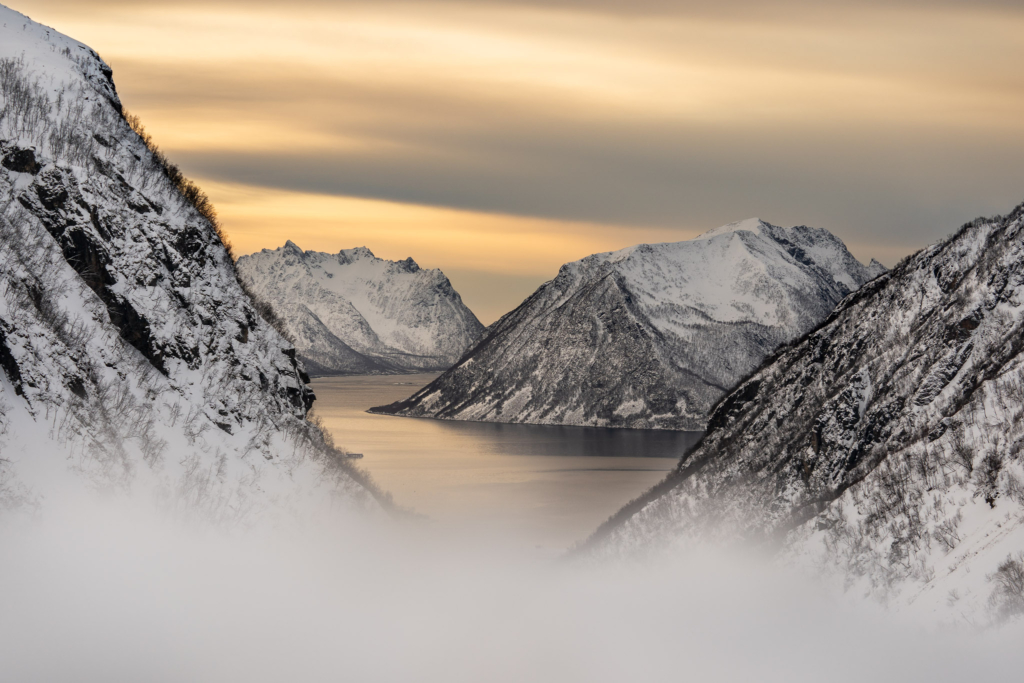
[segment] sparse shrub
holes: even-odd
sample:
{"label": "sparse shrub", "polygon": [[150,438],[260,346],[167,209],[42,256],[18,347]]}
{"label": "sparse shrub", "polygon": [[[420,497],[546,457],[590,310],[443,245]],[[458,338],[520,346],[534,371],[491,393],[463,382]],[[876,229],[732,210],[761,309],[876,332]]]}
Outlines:
{"label": "sparse shrub", "polygon": [[951,438],[952,454],[953,460],[964,467],[968,476],[973,472],[973,463],[974,455],[973,451],[966,443],[964,432],[962,427],[955,430]]}
{"label": "sparse shrub", "polygon": [[4,99],[4,105],[0,113],[0,122],[4,122],[9,131],[15,135],[33,134],[40,126],[48,122],[48,116],[50,112],[50,101],[42,87],[30,78],[25,68],[24,59],[6,58],[0,60],[0,94]]}
{"label": "sparse shrub", "polygon": [[1000,564],[996,572],[989,579],[996,585],[990,599],[990,602],[996,612],[997,617],[1002,620],[1013,618],[1024,614],[1024,551],[1015,556],[1009,555],[1004,562]]}
{"label": "sparse shrub", "polygon": [[215,230],[228,252],[233,263],[234,257],[230,243],[226,238],[220,225],[215,208],[206,193],[182,173],[178,166],[170,161],[148,133],[138,116],[124,110],[124,120],[128,125],[140,138],[151,153],[155,162],[163,173],[172,183],[188,203],[195,208],[197,212],[205,218]]}
{"label": "sparse shrub", "polygon": [[250,299],[254,308],[261,318],[269,324],[286,340],[290,343],[294,344],[295,340],[288,330],[284,321],[277,313],[271,304],[251,290],[247,283],[240,277],[238,277],[239,284],[243,291]]}
{"label": "sparse shrub", "polygon": [[10,468],[10,460],[0,457],[0,511],[7,512],[28,508],[34,508],[38,506],[38,501],[34,498],[29,490],[18,482]]}
{"label": "sparse shrub", "polygon": [[[235,258],[231,244],[219,222],[216,211],[208,195],[192,181],[183,175],[178,167],[169,160],[146,130],[138,116],[124,110],[124,119],[129,126],[140,138],[153,155],[154,160],[166,176],[175,186],[187,202],[210,223],[226,250],[233,269]],[[244,293],[248,296],[259,316],[269,324],[284,338],[291,343],[295,343],[283,320],[276,312],[271,304],[255,294],[239,276],[235,269],[236,278]]]}
{"label": "sparse shrub", "polygon": [[958,529],[959,525],[962,520],[962,513],[958,510],[955,516],[945,520],[937,526],[933,534],[934,539],[946,548],[947,552],[952,551],[961,540],[958,534]]}
{"label": "sparse shrub", "polygon": [[989,453],[981,461],[977,474],[978,479],[979,491],[985,497],[985,501],[993,508],[995,507],[995,501],[998,496],[998,480],[1003,465],[1001,457],[995,453]]}
{"label": "sparse shrub", "polygon": [[[82,124],[88,108],[85,101],[78,97],[69,97],[66,89],[62,87],[55,101],[51,101],[48,90],[28,70],[22,58],[0,58],[0,138],[19,140],[22,145],[27,144],[38,152],[47,152],[53,159],[86,166],[92,157],[94,147],[92,137],[85,133]],[[93,116],[99,107],[94,107],[89,111]]]}
{"label": "sparse shrub", "polygon": [[1011,470],[1004,468],[1003,481],[1003,490],[1006,496],[1015,502],[1019,505],[1024,506],[1024,482]]}
{"label": "sparse shrub", "polygon": [[[1008,454],[1011,460],[1019,462],[1024,460],[1024,437],[1018,437],[1010,446],[1008,450]],[[1023,403],[1021,407],[1024,407]]]}

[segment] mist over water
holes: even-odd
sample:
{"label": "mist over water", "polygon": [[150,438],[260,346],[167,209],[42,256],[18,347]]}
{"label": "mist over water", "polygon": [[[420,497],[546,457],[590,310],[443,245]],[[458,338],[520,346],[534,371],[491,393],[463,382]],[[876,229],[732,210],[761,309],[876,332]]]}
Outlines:
{"label": "mist over water", "polygon": [[[423,682],[712,681],[811,682],[1015,680],[1024,666],[1024,622],[992,631],[937,626],[924,617],[898,613],[738,547],[602,561],[566,556],[555,541],[580,539],[619,505],[614,496],[632,497],[647,485],[630,479],[637,470],[660,480],[662,470],[614,464],[653,460],[672,467],[672,458],[514,454],[498,439],[471,463],[466,443],[483,443],[477,433],[468,441],[422,442],[415,452],[401,455],[399,445],[414,443],[401,429],[448,429],[444,423],[365,416],[327,400],[326,418],[341,445],[347,432],[355,446],[377,431],[375,473],[386,488],[421,480],[421,501],[432,519],[375,517],[342,510],[325,518],[266,516],[271,522],[249,528],[225,527],[170,515],[144,494],[104,496],[75,489],[46,500],[37,516],[0,518],[0,681],[259,683],[340,681]],[[573,487],[598,483],[596,462],[606,462],[604,489],[572,493]],[[544,463],[581,463],[561,473],[544,470]],[[559,494],[570,498],[560,509],[548,499]],[[379,431],[381,422],[395,425],[391,434]],[[553,531],[542,533],[546,514]],[[539,538],[552,544],[537,552]],[[513,523],[516,504],[523,523]]]}
{"label": "mist over water", "polygon": [[603,563],[542,559],[505,546],[500,539],[471,543],[419,526],[343,518],[288,528],[214,529],[161,517],[145,499],[51,501],[39,518],[0,523],[0,585],[5,586],[0,614],[0,670],[5,681],[142,681],[304,681],[799,681],[1012,680],[1024,662],[1021,624],[995,633],[935,629],[828,590],[803,576],[788,575],[754,555],[710,551],[697,556]]}

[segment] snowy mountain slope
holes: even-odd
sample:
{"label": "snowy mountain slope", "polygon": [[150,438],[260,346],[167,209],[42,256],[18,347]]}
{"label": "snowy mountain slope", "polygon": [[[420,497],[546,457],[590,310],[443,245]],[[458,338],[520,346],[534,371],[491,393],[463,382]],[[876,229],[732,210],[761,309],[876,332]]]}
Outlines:
{"label": "snowy mountain slope", "polygon": [[703,430],[711,405],[778,345],[804,333],[823,319],[844,296],[885,269],[875,263],[867,268],[855,260],[840,241],[825,230],[800,227],[785,229],[754,219],[716,229],[688,242],[640,245],[614,252],[598,254],[562,266],[557,277],[488,329],[485,338],[453,368],[406,401],[378,408],[372,412],[465,420],[642,428]]}
{"label": "snowy mountain slope", "polygon": [[125,489],[146,487],[159,491],[167,504],[239,521],[260,513],[273,500],[298,500],[314,489],[325,506],[337,498],[372,503],[357,474],[304,418],[313,400],[292,346],[258,315],[237,280],[230,258],[214,227],[181,192],[191,190],[125,121],[109,68],[91,49],[0,5],[0,368],[0,508],[39,504],[54,494],[59,481]]}
{"label": "snowy mountain slope", "polygon": [[443,370],[454,364],[483,331],[483,327],[439,269],[422,270],[411,258],[397,262],[378,259],[365,247],[341,251],[337,254],[305,251],[290,241],[283,247],[241,257],[237,264],[239,274],[252,291],[275,306],[282,316],[301,357],[316,374],[367,374]]}
{"label": "snowy mountain slope", "polygon": [[[909,258],[844,301],[820,328],[779,352],[716,406],[704,439],[663,483],[619,513],[590,542],[594,552],[628,552],[715,537],[739,537],[783,543],[788,560],[825,566],[857,589],[950,619],[978,620],[991,607],[1005,612],[1015,604],[1006,590],[989,603],[1000,578],[1024,567],[1024,429],[1024,208],[1023,204],[1006,217],[975,220],[952,237]],[[1017,594],[1018,608],[1024,613],[1024,594]]]}

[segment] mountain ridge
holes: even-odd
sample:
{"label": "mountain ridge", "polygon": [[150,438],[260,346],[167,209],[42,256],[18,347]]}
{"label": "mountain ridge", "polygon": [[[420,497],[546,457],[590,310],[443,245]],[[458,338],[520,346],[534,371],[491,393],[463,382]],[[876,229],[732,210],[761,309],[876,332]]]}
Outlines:
{"label": "mountain ridge", "polygon": [[57,496],[62,485],[125,491],[148,489],[167,507],[232,523],[284,512],[286,501],[330,508],[334,501],[377,510],[386,500],[306,416],[314,397],[293,347],[263,319],[242,289],[228,251],[210,217],[208,200],[127,120],[112,80],[112,71],[92,49],[5,7],[0,7],[0,96],[3,102],[0,130],[0,367],[0,509],[32,509]]}
{"label": "mountain ridge", "polygon": [[956,612],[981,619],[992,610],[1001,615],[1015,603],[986,580],[1013,565],[1024,546],[1024,270],[1024,207],[1022,203],[1007,215],[973,220],[947,239],[918,252],[844,300],[822,324],[803,337],[784,346],[716,405],[705,436],[663,482],[619,511],[583,546],[586,553],[630,553],[693,544],[716,538],[759,540],[778,547],[789,562],[826,568],[847,584],[908,609],[928,609],[956,620]]}
{"label": "mountain ridge", "polygon": [[484,329],[439,269],[422,269],[411,257],[397,262],[378,258],[366,247],[344,249],[335,254],[303,250],[289,239],[283,247],[273,250],[268,249],[237,259],[238,272],[248,287],[279,310],[287,328],[296,341],[299,356],[318,374],[387,374],[441,370],[449,368],[480,335]]}
{"label": "mountain ridge", "polygon": [[[593,255],[561,266],[559,273],[513,311],[499,319],[457,365],[409,399],[371,410],[377,413],[422,417],[521,423],[701,430],[711,404],[774,348],[818,322],[855,286],[878,274],[878,267],[864,267],[827,231],[805,227],[779,228],[752,218],[742,228],[683,242],[639,245]],[[733,353],[720,354],[728,346]]]}

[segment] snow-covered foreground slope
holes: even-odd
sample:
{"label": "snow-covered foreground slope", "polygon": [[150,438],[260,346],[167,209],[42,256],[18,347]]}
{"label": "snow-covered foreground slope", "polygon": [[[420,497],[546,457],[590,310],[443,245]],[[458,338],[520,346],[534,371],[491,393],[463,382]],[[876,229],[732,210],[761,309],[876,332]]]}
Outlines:
{"label": "snow-covered foreground slope", "polygon": [[213,225],[183,195],[169,168],[125,122],[108,66],[89,48],[0,5],[0,473],[0,509],[40,505],[62,481],[123,490],[142,487],[157,491],[167,504],[230,520],[245,520],[283,502],[313,497],[325,505],[344,500],[373,504],[360,478],[305,417],[313,399],[292,347],[258,315],[238,283],[228,254]]}
{"label": "snow-covered foreground slope", "polygon": [[1024,360],[1024,204],[1005,217],[975,220],[946,241],[919,252],[844,301],[819,329],[784,349],[716,406],[703,441],[660,486],[619,513],[590,541],[592,551],[615,553],[690,543],[710,537],[740,537],[782,543],[787,559],[827,567],[856,590],[949,618],[975,620],[1024,611]]}
{"label": "snow-covered foreground slope", "polygon": [[237,266],[241,278],[254,293],[274,306],[294,339],[299,355],[315,374],[370,374],[444,370],[453,365],[480,336],[483,327],[439,269],[422,270],[411,258],[397,262],[376,258],[366,247],[350,249],[333,254],[303,250],[289,240],[285,246],[238,258]]}
{"label": "snow-covered foreground slope", "polygon": [[803,227],[781,228],[753,219],[721,227],[688,242],[640,245],[610,253],[596,254],[561,267],[557,277],[488,329],[483,340],[453,368],[406,401],[377,409],[373,412],[463,420],[664,429],[703,430],[711,406],[778,345],[799,336],[823,320],[842,298],[884,270],[878,263],[865,268],[847,250],[842,242],[825,230]]}

